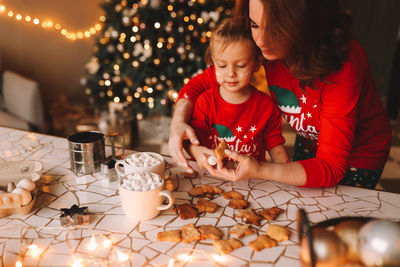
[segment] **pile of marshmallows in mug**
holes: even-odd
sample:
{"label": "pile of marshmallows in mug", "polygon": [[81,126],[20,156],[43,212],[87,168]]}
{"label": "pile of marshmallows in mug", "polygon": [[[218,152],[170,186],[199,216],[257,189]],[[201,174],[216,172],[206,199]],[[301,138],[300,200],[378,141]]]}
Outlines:
{"label": "pile of marshmallows in mug", "polygon": [[[127,175],[122,179],[121,184],[122,187],[128,190],[140,192],[141,191],[151,191],[156,189],[160,187],[163,183],[162,178],[158,175],[153,173],[147,172],[142,172],[140,173],[132,173]],[[133,166],[138,167],[150,167],[156,165],[161,164],[162,161],[154,156],[148,153],[134,153],[125,159],[127,163]]]}

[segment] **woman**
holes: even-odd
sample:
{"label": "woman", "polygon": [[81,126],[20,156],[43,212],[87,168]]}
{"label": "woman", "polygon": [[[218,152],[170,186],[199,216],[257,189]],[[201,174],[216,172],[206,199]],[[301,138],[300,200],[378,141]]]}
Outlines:
{"label": "woman", "polygon": [[[368,60],[363,50],[352,34],[349,16],[340,12],[338,1],[328,0],[249,0],[237,1],[235,17],[246,21],[251,28],[253,38],[266,60],[264,66],[270,90],[283,115],[297,134],[293,163],[262,163],[232,151],[226,151],[229,157],[239,163],[236,169],[216,168],[206,166],[211,174],[233,181],[250,178],[262,178],[299,186],[312,187],[329,187],[339,183],[370,188],[374,188],[379,180],[389,153],[391,134],[390,124],[371,76]],[[195,77],[181,90],[172,121],[169,145],[171,154],[180,167],[189,167],[182,153],[182,139],[189,139],[194,144],[198,144],[194,131],[187,123],[197,96],[213,84],[205,84],[213,74],[212,70],[208,69],[201,74]],[[263,107],[258,108],[263,113]]]}

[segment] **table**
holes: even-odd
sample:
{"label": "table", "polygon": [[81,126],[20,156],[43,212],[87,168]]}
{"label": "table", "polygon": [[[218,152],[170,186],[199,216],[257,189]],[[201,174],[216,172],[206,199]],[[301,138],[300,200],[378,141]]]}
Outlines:
{"label": "table", "polygon": [[[184,179],[181,174],[181,169],[172,163],[170,158],[166,157],[171,178],[180,185],[173,193],[177,204],[188,203],[191,199],[187,192],[190,188],[201,183],[215,185],[226,191],[234,189],[247,197],[253,209],[266,208],[277,206],[285,210],[273,223],[287,227],[293,232],[290,240],[281,242],[275,247],[255,252],[247,245],[259,234],[264,233],[269,223],[264,219],[259,227],[255,227],[257,233],[240,239],[245,245],[222,257],[218,257],[210,239],[188,243],[157,242],[157,232],[178,228],[191,222],[196,225],[209,224],[216,226],[224,232],[224,239],[228,238],[228,230],[242,220],[234,216],[235,210],[227,206],[228,201],[221,196],[214,199],[221,207],[214,213],[202,215],[195,219],[181,220],[171,209],[161,213],[156,219],[144,222],[132,221],[125,216],[120,205],[116,182],[111,182],[103,175],[88,175],[77,177],[70,171],[67,139],[52,136],[0,127],[0,161],[22,160],[26,159],[43,161],[44,167],[40,189],[32,211],[27,215],[13,215],[0,219],[0,251],[2,266],[15,266],[25,242],[29,239],[42,248],[38,254],[25,254],[24,265],[57,266],[82,266],[89,261],[93,262],[87,266],[94,266],[93,258],[108,261],[109,266],[198,266],[202,265],[237,266],[300,266],[298,251],[298,238],[296,228],[296,216],[299,208],[305,209],[312,224],[331,218],[342,216],[369,216],[396,220],[400,220],[400,194],[343,186],[320,189],[300,188],[257,179],[232,183],[214,178],[198,168],[195,162],[190,163],[201,175],[195,179]],[[59,219],[61,208],[68,208],[73,204],[89,207],[91,224],[86,228],[76,230],[61,227]],[[82,259],[76,257],[92,239],[96,241],[107,240],[103,244],[109,248],[106,252],[94,249],[92,255]],[[115,257],[128,255],[130,260],[118,263]],[[77,239],[73,239],[78,235],[82,236]],[[187,254],[193,254],[191,259]]]}

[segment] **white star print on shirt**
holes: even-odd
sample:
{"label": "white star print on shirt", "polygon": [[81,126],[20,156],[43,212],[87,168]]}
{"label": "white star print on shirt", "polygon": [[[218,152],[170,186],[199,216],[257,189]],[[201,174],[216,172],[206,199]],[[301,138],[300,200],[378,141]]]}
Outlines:
{"label": "white star print on shirt", "polygon": [[250,131],[254,133],[256,130],[256,126],[251,126]]}
{"label": "white star print on shirt", "polygon": [[303,94],[301,98],[300,98],[305,105],[306,103],[306,101],[307,99]]}
{"label": "white star print on shirt", "polygon": [[308,118],[311,118],[312,116],[310,112],[309,112],[306,114]]}
{"label": "white star print on shirt", "polygon": [[242,136],[244,137],[245,140],[247,137],[247,135]]}
{"label": "white star print on shirt", "polygon": [[239,125],[236,129],[237,132],[241,132],[242,131],[242,127],[240,126]]}

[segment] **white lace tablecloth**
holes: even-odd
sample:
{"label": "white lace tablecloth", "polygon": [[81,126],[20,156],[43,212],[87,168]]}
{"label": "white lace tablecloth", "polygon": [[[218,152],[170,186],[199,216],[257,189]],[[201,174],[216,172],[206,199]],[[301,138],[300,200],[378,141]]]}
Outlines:
{"label": "white lace tablecloth", "polygon": [[[215,213],[202,214],[196,219],[182,220],[171,209],[163,212],[153,220],[143,222],[133,221],[125,216],[121,207],[116,182],[109,182],[108,178],[101,175],[88,175],[77,178],[70,170],[70,166],[67,139],[0,127],[0,161],[25,160],[40,160],[44,165],[39,193],[31,213],[27,215],[12,215],[0,219],[0,254],[2,258],[0,266],[15,266],[18,259],[26,266],[92,266],[101,262],[114,266],[206,266],[214,265],[225,266],[301,266],[298,254],[298,241],[296,217],[299,208],[305,209],[311,222],[315,223],[331,218],[342,216],[369,216],[396,220],[400,220],[400,194],[343,186],[321,189],[299,188],[257,179],[232,183],[216,179],[197,168],[196,163],[190,163],[201,173],[197,179],[185,179],[180,175],[181,169],[172,163],[170,158],[166,158],[171,179],[178,183],[178,189],[173,192],[177,204],[190,202],[189,189],[198,184],[216,185],[225,191],[236,190],[246,197],[253,209],[268,208],[276,205],[286,211],[272,223],[285,226],[293,232],[290,240],[281,242],[275,247],[255,252],[247,244],[265,231],[270,222],[263,220],[260,227],[255,227],[256,233],[240,239],[244,246],[223,257],[218,257],[210,239],[188,243],[157,242],[157,233],[161,231],[175,229],[189,223],[197,225],[210,224],[222,229],[225,239],[231,238],[228,230],[238,223],[242,223],[241,219],[235,217],[235,210],[227,206],[228,201],[221,196],[214,199],[220,206]],[[91,224],[81,231],[60,227],[60,208],[69,208],[74,204],[89,207]],[[108,240],[107,251],[93,245],[91,254],[84,250],[95,240],[99,245],[102,239]],[[38,254],[28,254],[26,248],[32,244],[38,248]],[[128,257],[128,261],[117,262]]]}

